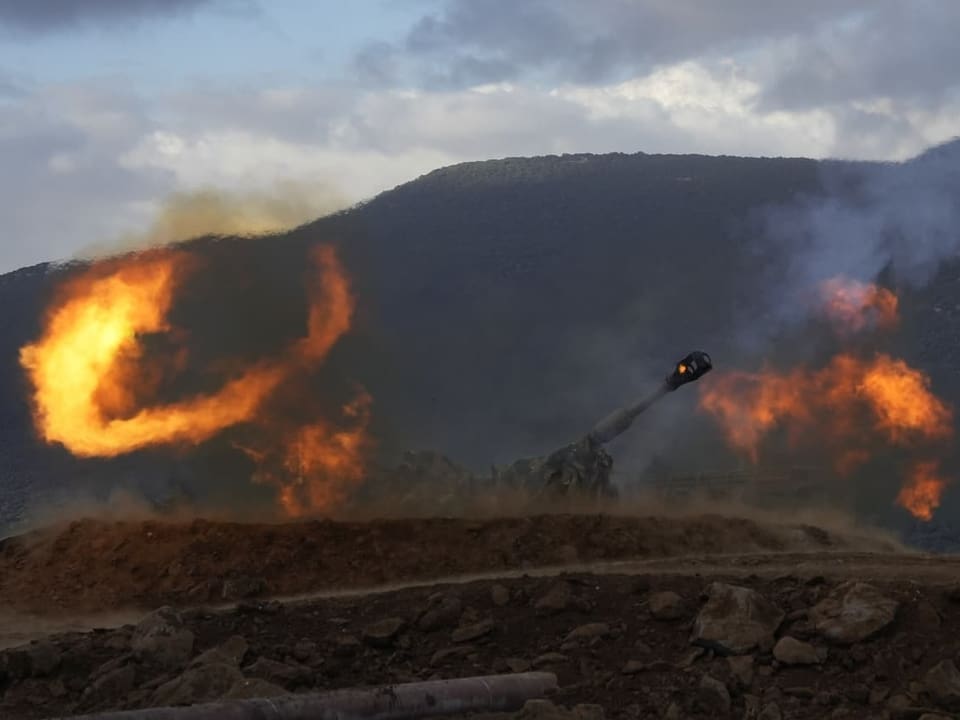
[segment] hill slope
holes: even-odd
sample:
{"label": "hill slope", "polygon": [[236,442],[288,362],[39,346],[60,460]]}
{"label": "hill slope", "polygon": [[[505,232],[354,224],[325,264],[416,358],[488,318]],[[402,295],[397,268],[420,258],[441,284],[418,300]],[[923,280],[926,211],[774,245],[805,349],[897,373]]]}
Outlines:
{"label": "hill slope", "polygon": [[[173,320],[190,328],[190,356],[201,361],[220,356],[254,357],[301,331],[305,320],[302,271],[306,249],[317,241],[337,242],[351,272],[360,305],[354,332],[334,350],[318,394],[359,381],[373,393],[381,457],[389,458],[403,447],[433,447],[481,471],[491,463],[545,451],[579,434],[616,405],[649,389],[676,357],[693,348],[707,348],[724,367],[756,362],[761,353],[817,351],[815,340],[798,349],[796,336],[754,332],[767,318],[764,307],[772,256],[759,243],[758,218],[766,207],[837,190],[837,179],[855,189],[864,165],[783,159],[613,154],[511,159],[466,164],[438,170],[352,209],[278,236],[258,239],[200,239],[193,244],[208,268],[178,301]],[[37,334],[42,309],[61,270],[41,265],[0,277],[0,298],[5,308],[0,336],[0,450],[3,490],[0,523],[19,512],[28,492],[46,496],[65,487],[101,495],[115,484],[133,484],[155,494],[180,486],[195,494],[235,498],[250,471],[225,438],[178,459],[150,451],[110,461],[77,461],[60,449],[41,447],[32,434],[17,349]],[[723,468],[737,464],[707,421],[694,413],[695,393],[678,393],[653,411],[614,447],[620,469],[640,471],[655,453],[679,472]],[[944,356],[960,295],[947,270],[924,290],[901,298],[909,326],[899,341],[932,372],[935,387],[950,398],[960,398],[953,356]]]}

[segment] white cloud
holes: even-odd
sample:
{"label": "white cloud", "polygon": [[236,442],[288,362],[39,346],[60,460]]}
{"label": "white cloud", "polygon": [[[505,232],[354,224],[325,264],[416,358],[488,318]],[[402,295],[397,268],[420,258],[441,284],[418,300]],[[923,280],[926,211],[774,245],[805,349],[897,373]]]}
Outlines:
{"label": "white cloud", "polygon": [[686,60],[607,85],[566,83],[543,87],[513,81],[440,91],[405,88],[375,90],[334,86],[302,86],[235,90],[210,88],[172,95],[146,97],[103,87],[41,88],[0,106],[0,147],[9,158],[0,171],[0,207],[13,233],[0,257],[4,269],[52,257],[68,257],[74,250],[140,229],[168,193],[209,187],[240,192],[273,187],[284,181],[330,187],[356,202],[443,165],[467,160],[571,152],[657,152],[902,159],[956,135],[960,96],[947,94],[941,103],[918,105],[891,95],[789,110],[764,103],[768,64],[776,62],[777,54],[763,53],[750,65],[740,59]]}
{"label": "white cloud", "polygon": [[172,174],[179,189],[187,191],[210,187],[236,191],[271,187],[285,181],[330,183],[354,203],[456,159],[439,152],[414,148],[390,154],[299,142],[244,131],[205,132],[195,137],[183,137],[167,132],[156,132],[146,137],[120,159],[123,166],[135,171],[161,169]]}

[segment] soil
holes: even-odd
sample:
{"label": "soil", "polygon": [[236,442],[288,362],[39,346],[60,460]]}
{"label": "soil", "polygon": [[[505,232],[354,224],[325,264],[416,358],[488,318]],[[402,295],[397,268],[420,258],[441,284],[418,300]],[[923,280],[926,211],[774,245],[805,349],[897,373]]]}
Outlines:
{"label": "soil", "polygon": [[280,524],[249,524],[194,520],[186,523],[77,521],[0,541],[0,605],[10,610],[38,614],[85,613],[166,605],[180,606],[257,596],[288,596],[340,588],[362,588],[467,574],[641,558],[675,557],[701,553],[735,553],[812,550],[895,549],[892,541],[825,531],[806,525],[782,525],[710,515],[682,518],[595,515],[550,515],[494,519],[410,519],[351,522],[322,521]]}
{"label": "soil", "polygon": [[[261,695],[537,670],[556,673],[561,690],[549,700],[560,706],[600,705],[606,718],[783,718],[787,719],[952,717],[959,699],[936,691],[927,673],[944,661],[960,661],[960,558],[918,556],[808,528],[780,528],[713,516],[677,520],[569,516],[474,522],[448,520],[355,524],[315,523],[269,526],[74,523],[68,528],[7,540],[0,551],[0,596],[5,604],[36,611],[32,619],[46,623],[42,640],[0,652],[0,718],[30,720],[113,709],[152,707],[175,691],[178,702],[204,702],[252,688]],[[785,615],[775,634],[808,643],[817,656],[813,665],[795,665],[777,658],[770,644],[761,644],[736,660],[692,642],[694,625],[716,580],[757,591]],[[830,639],[811,622],[810,610],[850,579],[868,582],[882,598],[898,603],[894,619],[866,638],[852,643]],[[189,645],[174,662],[160,662],[157,648],[142,649],[135,639],[160,616],[167,625],[162,636],[190,637]],[[83,628],[76,610],[112,610],[103,627]],[[208,600],[192,601],[189,588],[214,579],[222,589]],[[114,544],[124,541],[129,565],[116,567]],[[78,624],[74,631],[47,634],[60,620]],[[223,607],[223,588],[248,596]],[[436,582],[441,575],[481,573],[486,576]],[[204,652],[231,646],[231,661]],[[308,598],[276,600],[274,594],[316,593]],[[148,609],[172,603],[180,606],[146,616]],[[312,540],[312,555],[301,549],[300,536]],[[71,583],[46,602],[58,582]],[[401,583],[409,586],[371,588],[375,583]],[[178,572],[157,570],[179,561]],[[94,552],[97,537],[110,539]]]}

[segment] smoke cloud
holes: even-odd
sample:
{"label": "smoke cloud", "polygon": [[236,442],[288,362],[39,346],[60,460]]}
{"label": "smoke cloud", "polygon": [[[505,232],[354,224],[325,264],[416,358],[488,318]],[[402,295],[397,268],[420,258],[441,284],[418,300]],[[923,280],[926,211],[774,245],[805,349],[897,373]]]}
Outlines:
{"label": "smoke cloud", "polygon": [[955,256],[960,248],[960,139],[937,147],[905,163],[891,164],[826,163],[823,171],[824,195],[802,197],[794,203],[766,210],[760,219],[765,251],[776,257],[771,287],[776,288],[776,306],[787,325],[807,319],[818,299],[817,290],[825,280],[840,275],[864,282],[874,281],[884,272],[899,286],[921,287],[930,281],[944,260]]}
{"label": "smoke cloud", "polygon": [[293,228],[343,209],[349,204],[345,196],[329,185],[286,181],[265,190],[233,192],[210,188],[173,194],[163,203],[152,224],[145,231],[127,234],[109,241],[92,245],[79,253],[81,259],[95,259],[133,250],[142,250],[202,236],[253,236],[270,234]]}

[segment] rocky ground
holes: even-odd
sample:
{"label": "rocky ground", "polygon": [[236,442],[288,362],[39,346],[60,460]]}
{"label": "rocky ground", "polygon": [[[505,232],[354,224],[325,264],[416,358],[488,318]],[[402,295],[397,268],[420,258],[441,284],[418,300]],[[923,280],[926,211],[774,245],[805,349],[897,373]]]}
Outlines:
{"label": "rocky ground", "polygon": [[345,522],[323,521],[277,524],[251,524],[197,520],[185,522],[111,522],[84,520],[0,540],[0,608],[33,613],[96,612],[134,607],[152,609],[167,604],[177,606],[267,596],[286,596],[332,589],[375,587],[391,583],[450,577],[464,574],[642,558],[662,558],[695,554],[819,550],[892,550],[895,544],[880,538],[830,532],[812,527],[706,515],[679,518],[562,514],[492,519],[433,518]]}
{"label": "rocky ground", "polygon": [[[781,552],[710,554],[594,565],[592,571],[521,571],[494,577],[282,601],[255,596],[222,608],[207,604],[133,612],[124,624],[54,634],[0,652],[0,718],[30,720],[108,709],[191,703],[207,700],[537,670],[556,672],[561,690],[546,703],[532,703],[518,716],[579,720],[661,718],[751,718],[764,719],[957,717],[960,703],[960,559],[828,550],[821,547]],[[568,538],[578,553],[591,546],[584,533]]]}

